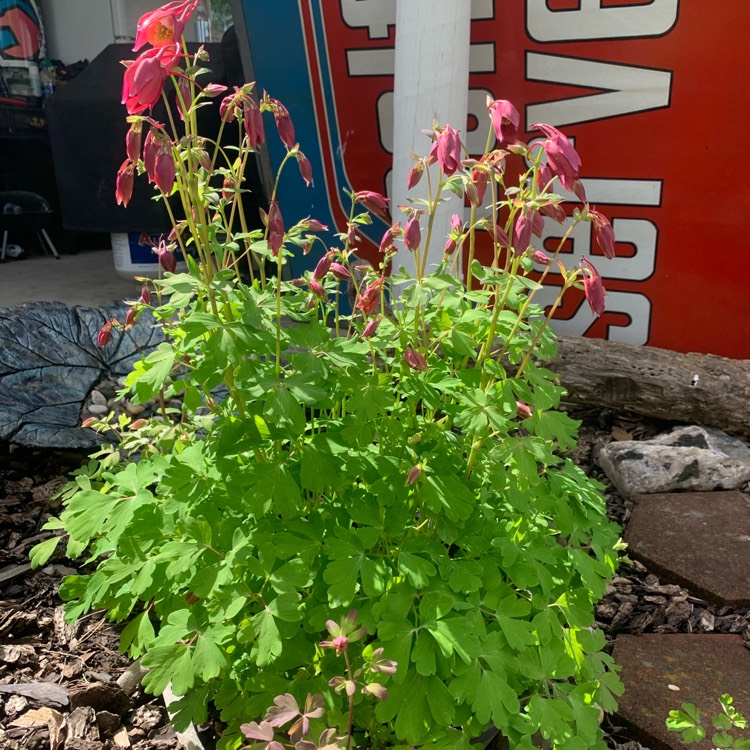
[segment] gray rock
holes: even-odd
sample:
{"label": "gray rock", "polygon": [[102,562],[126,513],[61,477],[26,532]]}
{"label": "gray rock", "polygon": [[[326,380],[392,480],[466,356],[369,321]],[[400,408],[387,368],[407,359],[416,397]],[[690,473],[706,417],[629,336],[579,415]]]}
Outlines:
{"label": "gray rock", "polygon": [[696,426],[685,426],[647,441],[623,441],[610,443],[602,448],[598,457],[598,463],[619,491],[625,496],[678,491],[704,491],[737,489],[750,479],[750,448],[742,442],[718,430]]}

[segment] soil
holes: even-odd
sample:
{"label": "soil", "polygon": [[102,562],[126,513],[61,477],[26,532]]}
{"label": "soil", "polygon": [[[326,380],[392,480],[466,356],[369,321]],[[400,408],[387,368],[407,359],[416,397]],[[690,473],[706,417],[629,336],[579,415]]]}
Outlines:
{"label": "soil", "polygon": [[[78,572],[59,554],[43,570],[30,571],[28,550],[51,533],[40,530],[47,518],[60,510],[53,496],[68,474],[86,459],[83,453],[20,448],[0,443],[0,703],[0,748],[7,750],[111,750],[118,747],[139,750],[172,750],[181,747],[171,727],[163,700],[121,686],[130,661],[118,651],[118,631],[98,613],[91,613],[72,626],[63,622],[61,602],[56,593],[62,577]],[[741,634],[750,645],[750,609],[715,608],[680,586],[658,578],[637,561],[623,564],[596,608],[597,621],[610,643],[620,633],[720,632]],[[574,408],[571,415],[582,420],[579,446],[572,457],[590,474],[605,484],[609,517],[626,526],[633,505],[614,490],[594,461],[598,447],[612,440],[646,439],[667,429],[670,423],[633,417],[599,409]],[[604,720],[609,745],[617,750],[639,750],[641,746],[627,735],[614,716]],[[213,725],[197,728],[206,750],[215,746],[217,733]]]}

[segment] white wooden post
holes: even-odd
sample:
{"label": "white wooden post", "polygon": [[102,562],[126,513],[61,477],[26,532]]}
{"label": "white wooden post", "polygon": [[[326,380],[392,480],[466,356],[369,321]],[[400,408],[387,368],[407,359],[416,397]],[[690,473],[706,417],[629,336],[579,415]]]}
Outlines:
{"label": "white wooden post", "polygon": [[[442,125],[448,124],[459,131],[463,142],[465,138],[468,109],[468,88],[471,0],[397,0],[396,25],[394,107],[394,146],[391,197],[391,212],[394,222],[402,217],[397,207],[408,204],[406,198],[423,198],[428,195],[425,176],[418,186],[407,192],[407,180],[413,164],[410,153],[426,154],[431,146],[430,138],[421,132],[430,129],[435,121]],[[439,263],[450,225],[450,218],[453,213],[462,214],[462,203],[455,198],[437,209],[426,268],[434,267]],[[394,271],[404,265],[413,272],[415,267],[413,254],[401,246],[394,260]],[[431,167],[433,186],[437,183],[438,167]],[[426,234],[423,220],[422,237]]]}

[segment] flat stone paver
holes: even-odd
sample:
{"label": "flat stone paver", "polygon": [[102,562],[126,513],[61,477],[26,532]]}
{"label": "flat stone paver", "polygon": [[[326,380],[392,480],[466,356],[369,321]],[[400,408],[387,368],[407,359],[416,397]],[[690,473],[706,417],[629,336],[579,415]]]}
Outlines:
{"label": "flat stone paver", "polygon": [[628,553],[645,564],[659,576],[688,588],[693,595],[698,595],[711,602],[736,607],[750,607],[750,502],[738,491],[669,493],[638,496],[625,536],[629,548]]}
{"label": "flat stone paver", "polygon": [[[670,710],[679,709],[682,703],[692,703],[702,711],[707,735],[705,741],[689,746],[701,750],[712,748],[710,721],[714,715],[722,712],[719,699],[724,692],[733,696],[735,708],[750,721],[750,650],[744,646],[741,636],[718,634],[647,634],[618,636],[615,642],[613,655],[616,662],[622,666],[621,677],[625,686],[625,694],[619,698],[617,716],[638,741],[654,750],[684,750],[680,735],[666,730],[665,722]],[[750,738],[750,729],[733,731],[735,737]]]}

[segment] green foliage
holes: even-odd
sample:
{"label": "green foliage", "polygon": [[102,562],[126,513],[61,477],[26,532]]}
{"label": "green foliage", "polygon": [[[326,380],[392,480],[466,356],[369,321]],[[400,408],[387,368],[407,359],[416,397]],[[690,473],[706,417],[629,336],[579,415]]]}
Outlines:
{"label": "green foliage", "polygon": [[[299,707],[307,695],[321,696],[334,733],[320,740],[333,745],[352,728],[357,743],[464,749],[492,723],[517,747],[530,747],[541,736],[555,748],[603,748],[599,710],[613,711],[621,686],[592,612],[617,564],[618,529],[607,520],[599,486],[561,454],[576,444],[577,423],[558,408],[562,392],[553,373],[537,364],[534,353],[552,354],[555,339],[532,299],[542,282],[529,277],[531,249],[494,245],[494,262],[485,268],[472,260],[475,232],[490,220],[476,218],[451,236],[471,248],[467,282],[454,277],[456,255],[446,254],[437,268],[426,274],[426,247],[415,249],[416,273],[395,276],[406,287],[390,310],[391,283],[384,274],[394,249],[387,246],[377,268],[357,269],[349,235],[326,256],[353,276],[355,313],[342,315],[340,281],[326,270],[282,281],[296,248],[315,241],[308,219],[284,231],[272,205],[266,232],[231,233],[229,217],[240,211],[241,162],[191,158],[196,108],[207,103],[196,88],[180,139],[139,114],[129,120],[163,130],[179,171],[174,193],[185,209],[177,240],[190,252],[188,274],[166,274],[134,307],[150,308],[167,336],[164,344],[137,362],[126,383],[135,402],[160,399],[160,414],[133,423],[126,416],[97,425],[115,444],[104,445],[67,488],[59,522],[68,536],[67,554],[96,564],[94,572],[66,579],[61,590],[70,619],[98,607],[123,624],[121,649],[146,666],[145,689],[159,695],[169,683],[179,696],[177,727],[205,719],[208,700],[218,708],[227,726],[220,748],[230,750],[244,743],[240,725],[271,746],[274,727],[253,723],[276,698]],[[319,642],[320,632],[353,608],[369,643],[358,647],[371,672],[385,671],[386,662],[367,661],[384,650],[395,663],[385,702],[362,699],[384,691],[366,678],[367,690],[350,693],[351,669],[342,677],[341,656]],[[558,200],[538,188],[539,150],[515,190],[505,191],[505,150],[489,154],[495,223],[506,214],[505,232],[527,208],[539,209]],[[434,212],[445,187],[463,196],[472,174],[462,168],[453,177],[439,176],[426,208]],[[250,86],[228,95],[245,155]],[[353,194],[350,227],[369,223],[374,194]],[[31,551],[34,565],[44,564],[57,544],[48,540]],[[278,103],[264,95],[259,108],[284,121]],[[560,293],[575,285],[579,272],[570,271]],[[170,396],[182,396],[182,408],[166,408]],[[296,144],[283,162],[301,158]]]}
{"label": "green foliage", "polygon": [[711,721],[711,728],[706,728],[701,712],[694,704],[683,703],[680,709],[671,710],[665,724],[670,731],[681,733],[683,743],[690,744],[700,742],[706,738],[707,731],[714,730],[711,739],[712,746],[716,748],[738,750],[750,750],[750,739],[735,737],[730,730],[735,729],[747,729],[748,721],[733,707],[733,697],[725,693],[719,698],[723,713],[714,715]]}

